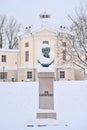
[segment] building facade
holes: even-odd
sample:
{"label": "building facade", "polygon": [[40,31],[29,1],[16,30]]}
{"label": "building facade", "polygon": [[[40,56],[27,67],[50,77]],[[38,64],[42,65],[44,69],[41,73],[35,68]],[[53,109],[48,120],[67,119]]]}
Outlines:
{"label": "building facade", "polygon": [[54,58],[55,62],[54,62],[53,66],[55,73],[55,80],[83,80],[84,78],[84,70],[77,66],[73,64],[72,50],[71,52],[72,46],[71,35],[68,33],[62,32],[55,29],[53,29],[45,25],[43,26],[40,27],[40,28],[33,31],[31,31],[28,29],[26,29],[24,33],[20,34],[19,34],[18,38],[19,44],[19,49],[15,50],[5,49],[0,49],[0,81],[11,81],[15,82],[28,81],[37,81],[38,79],[37,72],[38,74],[38,68],[39,66],[37,60],[40,55],[42,55],[42,51],[41,50],[44,43],[50,44],[49,45],[51,50],[50,52],[50,56]]}

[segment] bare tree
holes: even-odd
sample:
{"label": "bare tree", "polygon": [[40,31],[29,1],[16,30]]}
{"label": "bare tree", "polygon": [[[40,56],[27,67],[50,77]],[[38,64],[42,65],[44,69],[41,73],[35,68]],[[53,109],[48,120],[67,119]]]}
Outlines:
{"label": "bare tree", "polygon": [[2,48],[3,40],[4,29],[6,21],[6,16],[4,15],[0,15],[0,48]]}
{"label": "bare tree", "polygon": [[87,10],[85,8],[81,7],[79,9],[75,10],[75,14],[74,16],[68,15],[68,16],[72,23],[71,25],[72,37],[74,52],[73,50],[74,58],[73,63],[82,68],[83,69],[85,69],[87,66]]}
{"label": "bare tree", "polygon": [[18,42],[17,35],[20,30],[21,24],[20,24],[16,21],[14,17],[10,17],[9,21],[8,22],[5,30],[6,32],[7,39],[8,41],[9,49],[18,48]]}

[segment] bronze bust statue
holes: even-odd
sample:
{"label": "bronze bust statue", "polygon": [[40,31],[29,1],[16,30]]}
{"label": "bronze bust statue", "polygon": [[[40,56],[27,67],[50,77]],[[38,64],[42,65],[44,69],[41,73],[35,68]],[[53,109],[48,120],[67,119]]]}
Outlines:
{"label": "bronze bust statue", "polygon": [[50,58],[49,54],[50,52],[50,48],[48,44],[46,43],[44,43],[43,46],[42,50],[43,56],[43,58],[42,56],[39,60],[38,58],[38,63],[39,63],[44,67],[49,67],[54,61],[54,59]]}

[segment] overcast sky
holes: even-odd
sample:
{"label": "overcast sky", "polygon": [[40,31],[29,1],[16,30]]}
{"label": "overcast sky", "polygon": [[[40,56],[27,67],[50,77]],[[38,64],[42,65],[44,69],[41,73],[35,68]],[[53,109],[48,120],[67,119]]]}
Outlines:
{"label": "overcast sky", "polygon": [[41,14],[46,11],[47,13],[51,14],[51,20],[50,20],[52,24],[64,25],[65,27],[68,23],[67,14],[73,14],[75,8],[79,7],[81,4],[86,6],[87,4],[87,0],[0,0],[0,14],[6,14],[9,18],[9,16],[13,16],[20,22],[25,26],[33,25],[37,25],[40,21],[39,16],[39,14]]}

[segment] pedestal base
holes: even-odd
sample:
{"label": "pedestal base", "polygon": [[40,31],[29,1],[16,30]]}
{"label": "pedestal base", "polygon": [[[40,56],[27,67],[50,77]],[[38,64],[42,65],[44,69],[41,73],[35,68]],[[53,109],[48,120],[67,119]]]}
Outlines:
{"label": "pedestal base", "polygon": [[[49,118],[51,119],[48,119],[44,118],[46,119],[42,118],[44,119],[39,119],[31,120],[28,122],[27,127],[31,127],[35,128],[42,127],[45,129],[47,126],[47,129],[50,129],[52,125],[52,128],[56,129],[55,128],[58,129],[59,126],[60,129],[60,126],[65,127],[63,129],[66,127],[68,127],[68,124],[66,124],[66,121],[62,121],[58,119],[57,120],[53,119]],[[56,127],[57,127],[57,128],[56,128]]]}
{"label": "pedestal base", "polygon": [[53,113],[37,113],[37,119],[42,119],[40,118],[45,119],[43,118],[47,119],[49,118],[50,119],[57,119],[57,115],[54,111]]}

